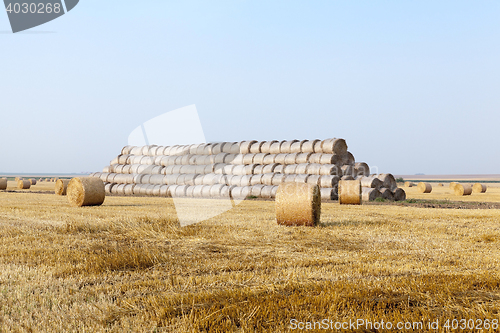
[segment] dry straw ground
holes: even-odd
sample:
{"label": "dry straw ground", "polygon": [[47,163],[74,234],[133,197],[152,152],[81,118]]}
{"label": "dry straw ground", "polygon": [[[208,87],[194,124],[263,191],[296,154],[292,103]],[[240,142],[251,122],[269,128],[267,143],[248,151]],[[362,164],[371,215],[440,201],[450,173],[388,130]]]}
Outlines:
{"label": "dry straw ground", "polygon": [[[108,197],[102,207],[73,208],[69,206],[65,197],[33,192],[45,188],[43,182],[28,192],[17,191],[0,194],[0,332],[51,332],[288,332],[291,319],[309,321],[327,318],[336,321],[360,318],[376,321],[420,321],[454,319],[500,319],[500,210],[432,209],[383,205],[341,206],[335,203],[322,204],[321,226],[315,228],[278,226],[275,221],[273,201],[246,201],[229,212],[205,222],[183,228],[177,226],[172,199]],[[500,188],[461,199],[471,201],[481,199],[500,202]],[[418,193],[418,189],[409,189],[409,198],[442,199],[438,191],[449,191],[451,199],[457,200],[446,187],[427,195]]]}

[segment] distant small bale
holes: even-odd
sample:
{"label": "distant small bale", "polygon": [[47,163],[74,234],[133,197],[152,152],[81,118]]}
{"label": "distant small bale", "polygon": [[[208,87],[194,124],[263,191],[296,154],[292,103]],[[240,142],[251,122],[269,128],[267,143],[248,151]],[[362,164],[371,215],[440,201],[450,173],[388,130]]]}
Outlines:
{"label": "distant small bale", "polygon": [[18,189],[29,189],[31,186],[31,181],[29,180],[19,180],[18,183]]}
{"label": "distant small bale", "polygon": [[417,186],[419,192],[422,193],[431,193],[432,191],[432,185],[430,183],[420,182]]}
{"label": "distant small bale", "polygon": [[473,193],[485,193],[487,190],[487,186],[484,184],[479,183],[475,183],[473,186]]}
{"label": "distant small bale", "polygon": [[454,189],[455,195],[460,196],[464,196],[471,195],[472,193],[472,186],[469,184],[462,184],[458,183],[460,184],[455,185]]}
{"label": "distant small bale", "polygon": [[87,206],[97,206],[102,205],[105,199],[105,186],[102,180],[98,178],[90,177],[78,177],[72,179],[69,183],[67,187],[67,195],[70,205],[78,207]]}
{"label": "distant small bale", "polygon": [[30,181],[32,186],[36,185],[37,184],[37,180],[35,179],[29,179],[29,181]]}
{"label": "distant small bale", "polygon": [[440,187],[444,187],[444,184],[442,183],[438,183],[439,188]]}
{"label": "distant small bale", "polygon": [[406,187],[413,187],[413,183],[412,183],[408,181],[406,181],[404,185]]}
{"label": "distant small bale", "polygon": [[67,188],[70,181],[71,180],[65,179],[60,179],[56,182],[55,187],[55,193],[56,195],[65,196],[67,193]]}
{"label": "distant small bale", "polygon": [[393,192],[394,200],[397,201],[402,201],[406,200],[406,193],[403,188],[398,188]]}
{"label": "distant small bale", "polygon": [[278,188],[275,201],[276,217],[278,225],[295,226],[314,226],[319,223],[321,212],[321,195],[319,186],[311,184],[287,183],[282,183]]}
{"label": "distant small bale", "polygon": [[0,180],[0,190],[6,190],[8,185],[8,183],[7,179],[3,178],[1,179]]}
{"label": "distant small bale", "polygon": [[360,205],[362,201],[362,189],[360,180],[340,180],[339,183],[339,187],[338,191],[339,195],[339,204],[345,204]]}

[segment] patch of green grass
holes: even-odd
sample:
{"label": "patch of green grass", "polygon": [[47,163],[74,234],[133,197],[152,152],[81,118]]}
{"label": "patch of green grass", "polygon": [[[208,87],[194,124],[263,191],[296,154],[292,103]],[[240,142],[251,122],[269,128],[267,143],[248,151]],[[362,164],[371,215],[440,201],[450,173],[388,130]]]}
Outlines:
{"label": "patch of green grass", "polygon": [[378,202],[386,202],[386,199],[382,197],[378,197],[380,198],[377,198],[373,201]]}

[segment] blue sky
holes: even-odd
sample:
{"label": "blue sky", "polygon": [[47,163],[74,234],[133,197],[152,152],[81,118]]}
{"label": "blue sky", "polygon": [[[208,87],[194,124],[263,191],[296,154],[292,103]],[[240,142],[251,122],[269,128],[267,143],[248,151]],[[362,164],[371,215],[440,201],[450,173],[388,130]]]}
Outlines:
{"label": "blue sky", "polygon": [[460,174],[499,173],[500,71],[500,1],[145,1],[139,2],[82,0],[75,9],[58,19],[24,33],[12,34],[6,12],[0,13],[0,113],[0,172],[66,172],[99,171],[126,145],[129,133],[140,124],[165,112],[196,103],[207,141],[221,141],[303,139],[344,137],[357,160],[366,162],[384,172],[399,174]]}

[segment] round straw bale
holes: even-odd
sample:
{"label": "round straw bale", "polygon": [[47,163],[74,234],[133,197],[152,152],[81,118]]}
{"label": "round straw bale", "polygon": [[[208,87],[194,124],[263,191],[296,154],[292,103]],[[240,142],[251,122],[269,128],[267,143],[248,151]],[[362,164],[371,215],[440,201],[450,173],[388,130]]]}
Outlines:
{"label": "round straw bale", "polygon": [[314,226],[318,224],[320,220],[321,210],[321,193],[319,187],[311,184],[284,183],[279,186],[277,191],[275,207],[276,211],[276,217],[278,225],[295,226]]}
{"label": "round straw bale", "polygon": [[127,184],[126,186],[125,184],[124,190],[124,194],[127,195],[134,195],[133,190],[135,186],[134,184]]}
{"label": "round straw bale", "polygon": [[473,193],[485,193],[487,190],[487,186],[484,184],[479,183],[475,183],[473,186]]}
{"label": "round straw bale", "polygon": [[233,174],[233,171],[235,167],[234,165],[229,164],[223,167],[223,174]]}
{"label": "round straw bale", "polygon": [[185,154],[189,154],[192,155],[196,154],[196,152],[199,146],[203,144],[191,144],[186,147],[186,151]]}
{"label": "round straw bale", "polygon": [[254,174],[257,175],[262,174],[264,173],[264,169],[265,165],[257,165],[254,170]]}
{"label": "round straw bale", "polygon": [[232,158],[231,164],[236,165],[243,165],[244,163],[243,164],[244,155],[242,154],[236,154],[238,155],[234,155],[233,160]]}
{"label": "round straw bale", "polygon": [[284,179],[283,177],[283,182],[295,182],[296,176],[298,175],[292,174],[288,174],[290,175],[285,175]]}
{"label": "round straw bale", "polygon": [[258,185],[262,184],[262,180],[263,174],[257,174],[259,175],[254,175],[251,177],[250,184],[251,186]]}
{"label": "round straw bale", "polygon": [[263,171],[262,173],[264,174],[269,173],[273,173],[276,167],[280,165],[276,163],[272,163],[274,164],[268,164],[264,165]]}
{"label": "round straw bale", "polygon": [[273,186],[263,186],[261,189],[261,198],[266,199],[270,199],[272,198],[271,194],[273,189]]}
{"label": "round straw bale", "polygon": [[379,174],[375,176],[380,179],[383,183],[383,187],[391,189],[391,191],[393,191],[398,187],[395,178],[392,174],[388,173],[389,174]]}
{"label": "round straw bale", "polygon": [[188,184],[186,191],[186,197],[191,198],[195,197],[194,196],[194,190],[195,186],[189,186]]}
{"label": "round straw bale", "polygon": [[403,188],[398,188],[393,192],[394,200],[397,201],[402,201],[406,200],[406,193]]}
{"label": "round straw bale", "polygon": [[442,183],[438,183],[439,188],[440,187],[443,187],[445,185]]}
{"label": "round straw bale", "polygon": [[135,147],[133,146],[128,145],[124,147],[123,146],[121,153],[121,154],[125,155],[126,154],[130,154],[131,150]]}
{"label": "round straw bale", "polygon": [[321,154],[320,157],[319,163],[322,164],[342,164],[339,155],[335,154]]}
{"label": "round straw bale", "polygon": [[111,190],[114,185],[115,187],[115,184],[107,183],[105,185],[105,193],[107,194],[111,194]]}
{"label": "round straw bale", "polygon": [[459,183],[455,182],[450,182],[449,187],[450,189],[454,190],[455,186]]}
{"label": "round straw bale", "polygon": [[67,195],[70,205],[79,207],[86,206],[95,206],[102,205],[105,199],[105,188],[104,184],[101,180],[97,178],[85,177],[76,177],[71,180],[67,186]]}
{"label": "round straw bale", "polygon": [[250,187],[250,195],[255,197],[259,198],[261,197],[261,193],[264,186],[264,185],[259,184]]}
{"label": "round straw bale", "polygon": [[195,185],[197,186],[193,186],[193,191],[192,196],[196,198],[201,198],[203,195],[203,188],[207,186],[209,187],[211,185]]}
{"label": "round straw bale", "polygon": [[322,164],[312,163],[308,165],[306,173],[312,175],[320,175]]}
{"label": "round straw bale", "polygon": [[[150,182],[151,175],[144,175],[141,180],[141,182],[144,184],[148,184],[149,186]],[[114,183],[114,178],[113,181]]]}
{"label": "round straw bale", "polygon": [[233,199],[239,200],[243,200],[247,198],[249,196],[250,192],[250,188],[248,187],[240,187],[236,186],[231,188],[230,197]]}
{"label": "round straw bale", "polygon": [[211,196],[211,189],[213,185],[205,185],[207,186],[203,186],[202,191],[202,197],[205,198],[210,198]]}
{"label": "round straw bale", "polygon": [[323,142],[320,139],[319,141],[315,143],[314,148],[314,153],[321,153],[323,152],[322,147]]}
{"label": "round straw bale", "polygon": [[302,150],[301,148],[302,153],[313,153],[315,152],[314,148],[317,143],[322,141],[315,139],[317,140],[305,140],[302,145]]}
{"label": "round straw bale", "polygon": [[210,143],[209,143],[205,145],[203,150],[202,153],[202,154],[207,155],[213,155],[213,149],[214,145]]}
{"label": "round straw bale", "polygon": [[305,174],[300,174],[302,175],[296,175],[295,180],[295,182],[300,183],[307,183],[307,179],[309,178],[309,175]]}
{"label": "round straw bale", "polygon": [[275,173],[283,173],[284,166],[279,164],[275,167],[274,172]]}
{"label": "round straw bale", "polygon": [[245,175],[240,177],[240,182],[239,186],[243,187],[246,186],[250,186],[251,184],[251,180],[253,176]]}
{"label": "round straw bale", "polygon": [[331,188],[335,187],[338,183],[339,181],[339,177],[334,175],[324,175],[320,177],[319,182],[319,186],[322,188]]}
{"label": "round straw bale", "polygon": [[341,165],[355,165],[355,159],[352,153],[348,152],[344,154],[335,155],[338,156],[338,160]]}
{"label": "round straw bale", "polygon": [[298,174],[307,174],[307,168],[309,164],[307,163],[303,163],[301,164],[297,164],[296,167],[295,172]]}
{"label": "round straw bale", "polygon": [[240,143],[236,142],[234,142],[231,146],[230,144],[230,148],[228,151],[224,151],[230,154],[240,154]]}
{"label": "round straw bale", "polygon": [[261,164],[261,165],[265,164],[264,161],[265,157],[269,155],[268,153],[258,153],[260,154],[255,154],[253,158],[253,163],[256,164]]}
{"label": "round straw bale", "polygon": [[5,190],[7,189],[8,183],[7,179],[0,179],[0,190]]}
{"label": "round straw bale", "polygon": [[269,154],[264,157],[263,162],[262,164],[266,164],[267,165],[269,164],[273,164],[277,163],[275,161],[277,155],[275,154]]}
{"label": "round straw bale", "polygon": [[174,174],[180,174],[181,172],[182,165],[174,165],[176,166],[172,166],[171,173]]}
{"label": "round straw bale", "polygon": [[309,162],[309,159],[312,154],[313,153],[299,153],[298,155],[297,153],[295,160],[296,164],[305,164]]}
{"label": "round straw bale", "polygon": [[278,173],[275,173],[272,179],[271,184],[271,185],[278,186],[283,182],[284,182],[286,175]]}
{"label": "round straw bale", "polygon": [[353,166],[349,165],[345,165],[341,167],[342,173],[344,176],[347,175],[354,177],[355,175],[355,168]]}
{"label": "round straw bale", "polygon": [[246,154],[244,155],[243,156],[243,164],[247,165],[255,163],[253,162],[255,155],[256,154]]}
{"label": "round straw bale", "polygon": [[153,196],[153,192],[155,187],[155,185],[149,184],[145,184],[144,195],[151,196]]}
{"label": "round straw bale", "polygon": [[301,141],[297,141],[293,143],[290,147],[290,152],[293,153],[300,153],[302,152],[302,148],[303,144],[308,140],[303,140]]}
{"label": "round straw bale", "polygon": [[406,181],[404,185],[406,187],[413,187],[413,184],[411,182],[407,181]]}
{"label": "round straw bale", "polygon": [[173,197],[186,197],[187,186],[185,185],[179,185],[175,188],[175,192],[173,193]]}
{"label": "round straw bale", "polygon": [[325,153],[333,154],[333,153],[341,155],[346,153],[348,148],[346,143],[344,139],[340,139],[335,138],[331,139],[323,140],[322,145],[322,152]]}
{"label": "round straw bale", "polygon": [[30,181],[32,186],[36,185],[37,183],[36,179],[29,179],[29,181]]}
{"label": "round straw bale", "polygon": [[[323,200],[335,200],[334,197],[334,189],[332,188],[320,188],[321,198]],[[336,198],[336,195],[335,196]]]}
{"label": "round straw bale", "polygon": [[164,178],[164,184],[169,185],[176,185],[178,184],[177,180],[179,179],[180,175],[181,174],[169,174],[171,175],[166,175]]}
{"label": "round straw bale", "polygon": [[274,199],[276,198],[277,192],[279,188],[279,186],[272,186],[271,194],[271,198]]}
{"label": "round straw bale", "polygon": [[295,174],[296,172],[297,165],[295,164],[291,164],[293,165],[288,165],[284,166],[283,171],[284,174]]}
{"label": "round straw bale", "polygon": [[285,164],[285,161],[287,154],[277,154],[275,157],[274,162],[280,164]]}
{"label": "round straw bale", "polygon": [[233,187],[234,188],[233,186],[223,186],[220,194],[221,198],[230,198],[230,194]]}
{"label": "round straw bale", "polygon": [[227,180],[226,184],[229,186],[240,186],[242,176],[230,175],[231,176],[227,176],[226,180]]}
{"label": "round straw bale", "polygon": [[367,163],[363,162],[358,162],[357,164],[356,162],[354,166],[355,170],[355,176],[369,176],[370,174],[370,169]]}
{"label": "round straw bale", "polygon": [[[111,171],[111,167],[109,166],[107,166],[103,168],[102,172],[107,173],[109,173]],[[46,182],[48,182],[48,179],[43,180]]]}
{"label": "round straw bale", "polygon": [[217,155],[223,153],[224,153],[223,148],[226,143],[225,142],[222,142],[218,143],[214,143],[212,149],[212,154]]}
{"label": "round straw bale", "polygon": [[460,196],[464,196],[471,195],[472,193],[472,186],[469,184],[462,184],[460,183],[456,185],[454,189],[455,195]]}
{"label": "round straw bale", "polygon": [[298,142],[298,140],[294,140],[290,141],[282,141],[280,145],[280,149],[278,153],[273,150],[273,146],[271,146],[272,152],[270,153],[274,153],[276,154],[280,153],[283,154],[287,154],[291,153],[291,145],[296,142]]}
{"label": "round straw bale", "polygon": [[221,192],[224,187],[227,187],[223,184],[215,184],[210,187],[210,197],[215,198],[220,198],[221,196]]}
{"label": "round straw bale", "polygon": [[373,201],[382,196],[380,192],[377,188],[372,188],[362,187],[362,200],[365,201]]}
{"label": "round straw bale", "polygon": [[140,164],[145,165],[154,165],[154,158],[150,156],[143,156],[140,161]]}
{"label": "round straw bale", "polygon": [[430,183],[420,182],[417,186],[419,192],[422,193],[431,193],[432,191],[432,185]]}
{"label": "round straw bale", "polygon": [[194,186],[195,184],[195,179],[201,176],[198,174],[187,174],[184,179],[184,183],[185,185]]}
{"label": "round straw bale", "polygon": [[[267,141],[263,142],[262,147],[261,145],[260,152],[263,153],[271,153],[271,146],[276,143],[280,143],[278,141],[274,140],[270,141]],[[279,149],[278,150],[279,152]]]}
{"label": "round straw bale", "polygon": [[273,176],[274,178],[274,173],[267,173],[262,175],[261,182],[262,184],[270,186],[273,185],[272,180]]}
{"label": "round straw bale", "polygon": [[382,199],[383,198],[389,200],[394,200],[394,196],[391,190],[387,188],[382,188],[379,190],[381,194]]}
{"label": "round straw bale", "polygon": [[309,156],[308,162],[311,163],[320,164],[323,154],[319,153],[314,153]]}
{"label": "round straw bale", "polygon": [[325,164],[320,166],[320,175],[331,175],[342,176],[343,174],[342,170],[336,165],[334,164]]}
{"label": "round straw bale", "polygon": [[[232,147],[234,143],[235,142],[224,142],[226,143],[222,144],[221,151],[223,153],[233,154],[232,153]],[[240,153],[239,152],[239,146],[238,148],[238,152],[236,154]]]}
{"label": "round straw bale", "polygon": [[133,147],[130,151],[129,153],[132,155],[133,155],[137,156],[142,155],[142,147]]}
{"label": "round straw bale", "polygon": [[225,153],[220,153],[216,155],[214,155],[214,163],[219,164],[224,164],[226,163],[226,159],[229,154]]}
{"label": "round straw bale", "polygon": [[256,142],[251,145],[249,151],[249,152],[253,154],[257,154],[261,153],[261,148],[265,142],[266,141],[259,141],[261,142]]}
{"label": "round straw bale", "polygon": [[[194,168],[194,172],[192,173],[198,174],[202,174],[211,173],[212,169],[210,164],[210,169],[209,166],[201,165],[203,166],[195,166]],[[213,171],[218,171],[222,174],[222,170],[225,165],[226,164],[215,164],[217,165],[212,165],[214,166]]]}
{"label": "round straw bale", "polygon": [[360,205],[362,200],[362,195],[361,184],[360,180],[340,180],[338,186],[338,192],[339,200],[340,204],[353,204]]}
{"label": "round straw bale", "polygon": [[290,165],[292,164],[296,164],[296,160],[297,160],[298,153],[290,153],[292,154],[287,154],[285,155],[284,164]]}
{"label": "round straw bale", "polygon": [[361,183],[362,187],[369,188],[377,188],[377,189],[383,186],[383,182],[381,180],[374,176],[369,176],[371,177],[362,177],[358,179],[362,182]]}
{"label": "round straw bale", "polygon": [[318,187],[321,183],[321,177],[323,176],[317,175],[309,175],[309,177],[307,179],[307,183],[309,184],[318,185]]}
{"label": "round straw bale", "polygon": [[190,152],[191,154],[200,155],[205,155],[205,149],[207,145],[205,144],[198,144],[194,150],[194,153],[191,153],[191,149],[190,148]]}
{"label": "round straw bale", "polygon": [[245,165],[235,165],[233,169],[232,170],[232,174],[235,175],[246,175]]}
{"label": "round straw bale", "polygon": [[18,189],[30,189],[31,185],[31,184],[30,180],[22,180],[22,179],[18,181]]}
{"label": "round straw bale", "polygon": [[132,172],[131,167],[133,166],[129,165],[125,165],[122,170],[122,173],[127,174],[131,174]]}
{"label": "round straw bale", "polygon": [[[169,186],[167,185],[161,185],[160,188],[160,196],[163,197],[170,197],[171,195],[169,190]],[[134,189],[135,191],[135,188]]]}
{"label": "round straw bale", "polygon": [[245,141],[241,142],[240,147],[240,154],[246,154],[250,153],[250,146],[258,142],[254,140],[251,141]]}

